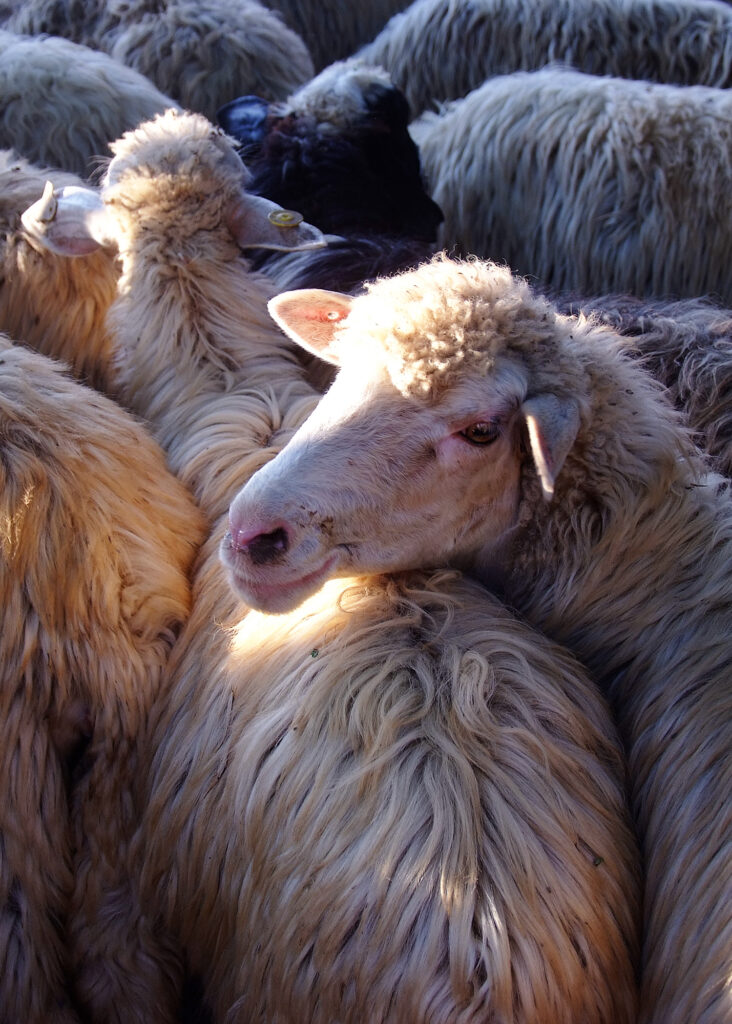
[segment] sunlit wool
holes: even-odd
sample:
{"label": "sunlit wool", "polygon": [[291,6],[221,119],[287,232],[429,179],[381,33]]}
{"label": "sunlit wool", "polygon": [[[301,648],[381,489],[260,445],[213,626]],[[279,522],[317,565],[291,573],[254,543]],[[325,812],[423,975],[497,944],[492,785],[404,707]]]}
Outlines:
{"label": "sunlit wool", "polygon": [[[374,283],[356,299],[313,291],[284,293],[270,303],[277,319],[294,337],[342,366],[332,387],[284,451],[252,478],[231,505],[232,535],[221,551],[244,598],[282,612],[307,595],[302,579],[454,563],[501,587],[509,602],[544,632],[574,650],[614,704],[629,755],[631,792],[645,857],[645,924],[640,1020],[658,1024],[721,1023],[728,1018],[732,945],[730,755],[732,723],[729,671],[732,660],[732,511],[727,480],[711,474],[659,386],[631,356],[623,339],[585,320],[563,316],[505,268],[490,263],[439,258],[411,273]],[[274,522],[288,547],[270,560],[250,558],[250,524],[266,535]],[[366,347],[373,353],[370,364],[360,361]]]}
{"label": "sunlit wool", "polygon": [[110,339],[105,324],[106,312],[116,293],[118,272],[113,251],[103,249],[72,260],[57,255],[34,243],[22,228],[20,214],[42,194],[46,181],[51,180],[58,189],[65,185],[83,185],[82,179],[70,173],[37,167],[17,156],[12,150],[0,151],[0,329],[15,339],[69,365],[75,376],[107,393],[114,392]]}
{"label": "sunlit wool", "polygon": [[[0,639],[0,775],[3,797],[0,807],[0,1020],[30,1024],[71,1024],[76,1021],[66,987],[69,981],[68,936],[62,931],[77,904],[92,901],[109,880],[109,866],[126,848],[136,820],[128,789],[139,767],[136,737],[158,691],[163,666],[190,605],[188,573],[202,531],[198,513],[186,491],[167,470],[162,455],[138,422],[109,400],[73,381],[57,363],[0,338],[0,603],[4,612]],[[84,766],[68,798],[69,775],[78,746],[85,747]]]}
{"label": "sunlit wool", "polygon": [[203,972],[216,1019],[233,1021],[419,1021],[612,1022],[636,1020],[637,853],[626,817],[622,760],[606,705],[571,657],[520,623],[479,586],[452,572],[332,583],[289,616],[247,615],[220,583],[220,569],[210,559],[203,587],[173,665],[177,682],[161,714],[145,845],[144,889],[153,892],[196,969]]}

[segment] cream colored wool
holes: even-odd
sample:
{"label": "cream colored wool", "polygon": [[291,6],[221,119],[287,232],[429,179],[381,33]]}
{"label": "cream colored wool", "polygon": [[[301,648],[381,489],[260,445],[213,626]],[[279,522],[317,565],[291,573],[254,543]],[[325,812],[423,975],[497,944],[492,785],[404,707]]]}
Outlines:
{"label": "cream colored wool", "polygon": [[[216,556],[231,498],[247,478],[279,451],[316,403],[318,395],[308,383],[293,346],[272,321],[265,304],[273,289],[266,277],[251,273],[228,223],[244,188],[246,172],[229,139],[200,115],[172,111],[126,134],[113,145],[114,156],[101,183],[107,237],[118,253],[121,269],[117,296],[108,313],[108,325],[113,339],[120,400],[144,418],[166,452],[169,465],[194,496],[209,520],[217,573],[211,582],[199,566],[194,577],[194,606],[215,636],[230,589]],[[135,887],[143,864],[160,842],[171,856],[177,838],[154,827],[143,838],[140,859],[128,861],[124,848],[99,883],[98,898],[77,907],[73,922],[73,958],[81,1000],[94,1021],[122,1022],[155,1020],[155,1024],[176,1021],[183,957],[177,934],[158,930],[159,900],[148,890],[138,900]],[[200,731],[207,714],[195,687],[185,699],[189,754],[209,757]],[[173,670],[165,685],[162,707],[174,699],[182,686]],[[148,800],[146,767],[135,778],[140,807]],[[165,732],[145,738],[152,748],[167,746]],[[209,678],[214,668],[202,660],[199,682]],[[230,912],[223,904],[210,909],[215,916]],[[163,895],[163,906],[175,895],[171,889]]]}
{"label": "cream colored wool", "polygon": [[642,296],[696,296],[712,291],[726,304],[732,304],[732,228],[731,91],[697,86],[683,87],[592,76],[557,68],[496,77],[436,115],[428,113],[412,125],[429,191],[446,217],[438,231],[438,244],[452,251],[502,262],[546,286],[588,294],[616,292]]}
{"label": "cream colored wool", "polygon": [[[575,680],[576,667],[540,644],[536,662],[541,678],[516,734],[507,727],[505,743],[520,733],[515,762],[532,761],[527,777],[553,805],[543,848],[527,830],[544,827],[544,812],[534,799],[500,775],[495,801],[486,783],[485,799],[501,816],[496,843],[509,827],[517,839],[490,852],[479,811],[480,783],[470,778],[474,739],[440,772],[441,756],[431,760],[426,780],[405,765],[406,792],[387,805],[384,815],[404,814],[408,832],[410,795],[424,817],[431,799],[441,812],[427,850],[410,849],[413,877],[384,895],[368,865],[381,833],[366,832],[358,870],[374,895],[348,903],[351,890],[329,877],[327,893],[303,887],[297,911],[301,929],[282,933],[257,918],[294,990],[278,993],[276,976],[259,968],[252,916],[280,875],[250,877],[251,858],[263,848],[241,844],[242,809],[259,763],[248,748],[263,729],[267,746],[280,732],[268,733],[276,699],[288,698],[288,714],[308,696],[315,639],[292,617],[279,656],[257,636],[232,659],[229,631],[246,613],[230,588],[217,552],[228,525],[226,510],[236,490],[283,447],[316,401],[286,338],[275,329],[265,309],[271,287],[250,272],[224,224],[229,202],[241,189],[242,173],[223,136],[198,116],[169,114],[119,139],[102,186],[108,230],[118,246],[122,267],[119,294],[110,314],[119,351],[122,398],[148,419],[175,469],[210,515],[212,530],[195,573],[192,619],[177,645],[145,744],[149,760],[138,774],[140,807],[147,808],[131,857],[116,864],[120,876],[74,933],[84,1002],[104,1024],[154,1019],[159,1024],[175,1021],[180,965],[184,958],[201,977],[218,1019],[249,1020],[251,1004],[301,1024],[301,930],[310,927],[309,942],[333,946],[340,925],[318,924],[323,899],[341,899],[342,916],[355,926],[365,898],[379,899],[390,921],[419,901],[412,953],[392,936],[388,949],[355,930],[326,977],[305,984],[315,1020],[339,1005],[352,1021],[386,1016],[391,995],[426,1020],[459,1020],[461,995],[471,992],[468,1019],[484,1018],[486,1005],[510,1009],[514,996],[530,1021],[550,1006],[559,1020],[632,1020],[636,898],[634,856],[622,805],[617,748],[602,703],[583,680],[586,705],[571,709],[561,693],[565,673]],[[331,594],[318,612],[317,643],[328,644],[323,625],[332,621],[336,648],[318,687],[322,742],[314,746],[309,732],[294,761],[281,750],[296,787],[299,771],[333,770],[347,737],[341,724],[343,697],[331,722],[327,695],[332,694],[343,666],[360,656],[374,679],[362,695],[385,730],[399,729],[401,708],[389,709],[382,648],[374,635],[398,633],[396,659],[413,660],[413,624],[421,619],[435,649],[420,666],[429,736],[441,736],[446,758],[454,742],[437,689],[482,684],[485,654],[460,662],[459,649],[476,643],[495,620],[493,601],[466,585],[447,579],[414,591],[409,599],[426,607],[390,618],[395,596],[367,596],[359,621],[341,613]],[[559,724],[545,726],[569,807],[553,798],[545,751],[531,736],[531,705],[539,706],[556,673]],[[270,821],[269,861],[296,855],[284,901],[270,912],[284,916],[319,826],[311,818],[311,837],[294,849],[288,845],[287,824]],[[514,670],[530,680],[531,634],[499,613],[499,660],[509,628],[517,633]],[[504,923],[518,943],[525,929],[568,952],[547,962],[528,941],[517,958],[500,933]],[[352,996],[340,984],[357,972],[380,983],[379,997]],[[472,626],[464,638],[456,624],[447,627],[456,643],[440,640],[429,616],[451,613],[455,622],[470,618]],[[489,869],[500,885],[516,868],[519,879],[504,892],[510,907],[493,907]],[[388,774],[370,806],[401,788]],[[353,784],[346,795],[358,821],[361,786]],[[423,956],[440,969],[439,984],[420,968]],[[462,891],[454,859],[461,852],[458,867],[475,871]],[[361,952],[379,966],[384,985],[362,962]],[[515,885],[520,889],[522,922],[516,924]],[[398,691],[407,668],[404,663],[390,684]],[[363,766],[379,780],[381,759]],[[479,867],[477,848],[497,863]],[[451,854],[452,838],[463,825],[461,844]],[[516,819],[504,805],[523,802]],[[126,883],[130,891],[124,903],[115,897]],[[318,814],[335,813],[324,797]],[[297,682],[303,656],[309,672]],[[469,908],[478,907],[474,935]],[[425,880],[416,873],[424,856]]]}
{"label": "cream colored wool", "polygon": [[410,273],[374,283],[357,299],[314,291],[284,293],[270,304],[279,321],[297,339],[342,365],[333,385],[281,455],[257,473],[232,503],[230,532],[221,549],[233,582],[246,601],[280,612],[291,608],[330,577],[453,563],[500,587],[509,602],[534,625],[574,651],[613,700],[628,751],[633,805],[645,856],[645,918],[640,1020],[649,1024],[721,1024],[729,1019],[732,964],[732,757],[732,629],[732,512],[727,481],[706,474],[706,467],[656,382],[634,361],[622,339],[589,323],[562,316],[523,281],[496,264],[440,258]]}
{"label": "cream colored wool", "polygon": [[95,170],[100,158],[108,157],[108,145],[127,130],[177,104],[141,74],[120,64],[107,55],[61,38],[51,37],[33,38],[0,31],[0,148],[10,148],[34,163],[63,169],[87,177]]}
{"label": "cream colored wool", "polygon": [[[0,803],[0,1020],[5,1024],[70,1024],[76,1020],[67,988],[70,965],[65,925],[77,903],[93,902],[110,879],[110,864],[126,850],[136,819],[128,788],[139,767],[136,739],[158,689],[170,648],[190,606],[188,572],[202,531],[199,515],[187,493],[166,469],[162,455],[137,422],[109,400],[73,381],[57,363],[0,337],[0,601],[4,619],[0,635],[0,783],[4,797]],[[67,791],[74,747],[88,738],[81,770]]]}
{"label": "cream colored wool", "polygon": [[112,146],[114,155],[101,187],[122,269],[117,297],[109,311],[108,324],[114,336],[121,400],[149,422],[175,473],[192,491],[212,522],[225,513],[241,481],[244,446],[251,442],[259,452],[282,443],[313,408],[318,396],[308,383],[291,343],[270,319],[266,304],[274,285],[263,275],[253,274],[225,222],[226,205],[242,191],[244,170],[226,136],[200,116],[172,112],[125,135]]}
{"label": "cream colored wool", "polygon": [[21,214],[43,191],[45,182],[50,179],[57,188],[67,185],[83,185],[83,180],[69,173],[37,167],[20,158],[11,150],[0,151],[0,328],[15,340],[68,364],[76,377],[107,393],[114,393],[110,338],[105,323],[106,313],[116,294],[118,272],[114,251],[101,249],[82,257],[70,259],[53,254],[30,238],[21,225]]}
{"label": "cream colored wool", "polygon": [[414,117],[428,109],[438,109],[442,102],[462,97],[496,75],[533,70],[557,61],[588,73],[687,85],[703,85],[728,88],[732,83],[732,11],[728,5],[714,0],[546,0],[416,0],[402,13],[394,15],[375,39],[358,51],[358,57],[385,68],[407,97]]}
{"label": "cream colored wool", "polygon": [[143,907],[163,906],[165,923],[182,940],[192,967],[205,977],[215,1020],[301,1022],[456,1022],[496,1020],[526,1024],[636,1021],[637,853],[626,819],[622,762],[607,707],[570,657],[518,622],[481,588],[452,573],[336,583],[289,616],[246,615],[227,587],[212,543],[201,573],[194,611],[171,664],[175,685],[159,708],[150,801],[141,838]]}

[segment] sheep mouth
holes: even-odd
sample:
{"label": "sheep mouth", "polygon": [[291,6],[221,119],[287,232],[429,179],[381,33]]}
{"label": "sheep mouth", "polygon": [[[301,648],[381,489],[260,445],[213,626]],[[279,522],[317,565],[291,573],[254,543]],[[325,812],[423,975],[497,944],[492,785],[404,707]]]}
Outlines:
{"label": "sheep mouth", "polygon": [[292,610],[309,596],[316,592],[329,577],[338,559],[337,553],[332,553],[320,567],[304,575],[285,579],[270,579],[255,578],[242,571],[233,558],[223,558],[229,572],[231,584],[239,596],[251,607],[262,612],[283,613]]}

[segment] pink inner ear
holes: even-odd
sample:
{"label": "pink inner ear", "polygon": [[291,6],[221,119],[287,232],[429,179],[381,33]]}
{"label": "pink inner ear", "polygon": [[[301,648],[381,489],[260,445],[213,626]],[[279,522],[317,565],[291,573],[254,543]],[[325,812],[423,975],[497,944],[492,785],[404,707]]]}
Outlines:
{"label": "pink inner ear", "polygon": [[301,315],[304,319],[316,321],[324,323],[333,322],[337,322],[345,319],[348,311],[340,310],[311,309],[307,308],[302,311]]}

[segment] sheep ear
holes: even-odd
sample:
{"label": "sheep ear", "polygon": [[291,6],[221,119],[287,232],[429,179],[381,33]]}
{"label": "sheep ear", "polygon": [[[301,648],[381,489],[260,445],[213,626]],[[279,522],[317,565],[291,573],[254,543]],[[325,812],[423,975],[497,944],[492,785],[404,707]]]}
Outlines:
{"label": "sheep ear", "polygon": [[268,126],[269,102],[255,95],[245,95],[234,99],[219,108],[216,115],[218,123],[226,133],[236,141],[239,153],[245,163],[258,153],[267,134]]}
{"label": "sheep ear", "polygon": [[294,211],[287,210],[263,197],[244,192],[231,204],[225,214],[225,220],[228,228],[240,248],[260,248],[289,251],[305,250],[323,247],[326,243],[325,237],[319,229],[304,221],[302,215]]}
{"label": "sheep ear", "polygon": [[75,186],[67,186],[55,191],[52,182],[47,181],[42,198],[25,210],[21,217],[22,224],[29,235],[54,253],[66,256],[83,256],[112,243],[111,233],[108,229],[108,217],[106,209],[99,193],[91,189]]}
{"label": "sheep ear", "polygon": [[338,365],[339,360],[333,344],[337,326],[347,318],[351,308],[352,297],[341,293],[319,289],[300,289],[281,293],[269,301],[268,306],[270,314],[283,331],[303,348],[330,363]]}
{"label": "sheep ear", "polygon": [[541,480],[544,496],[548,500],[552,497],[556,479],[563,464],[576,439],[580,425],[579,405],[572,399],[561,399],[552,394],[544,394],[525,401],[521,407],[526,420],[532,456]]}

